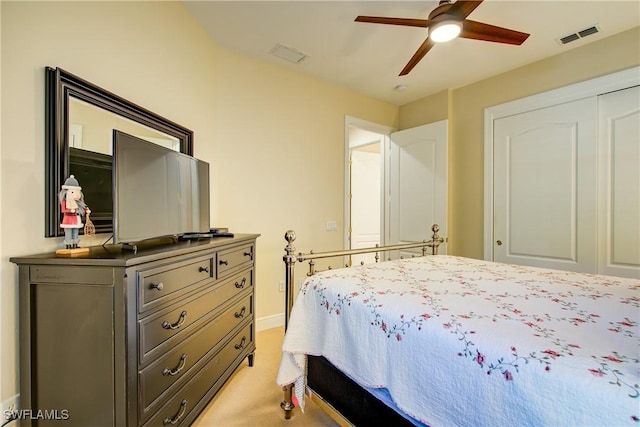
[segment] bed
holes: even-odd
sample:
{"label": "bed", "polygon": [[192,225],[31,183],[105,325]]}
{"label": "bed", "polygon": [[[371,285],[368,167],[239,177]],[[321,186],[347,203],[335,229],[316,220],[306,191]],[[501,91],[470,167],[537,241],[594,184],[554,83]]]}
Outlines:
{"label": "bed", "polygon": [[[284,259],[287,266],[287,323],[277,383],[283,387],[285,418],[291,417],[295,402],[302,408],[307,397],[317,395],[354,425],[463,425],[484,426],[599,425],[640,425],[640,280],[577,273],[504,264],[447,255],[411,257],[318,272],[313,265],[293,305],[293,263],[330,256],[345,256],[345,251],[295,255],[290,234]],[[434,254],[441,239],[435,230],[431,240],[421,243]]]}

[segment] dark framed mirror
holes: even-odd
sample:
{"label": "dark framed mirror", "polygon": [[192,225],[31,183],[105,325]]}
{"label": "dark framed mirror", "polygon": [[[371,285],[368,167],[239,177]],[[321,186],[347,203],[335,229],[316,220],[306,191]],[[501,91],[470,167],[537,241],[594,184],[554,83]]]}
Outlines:
{"label": "dark framed mirror", "polygon": [[62,185],[70,174],[74,174],[82,187],[86,203],[91,209],[91,219],[98,233],[108,233],[113,231],[113,221],[111,203],[111,141],[112,129],[118,129],[193,156],[193,131],[188,129],[66,71],[59,68],[45,67],[45,237],[55,237],[63,235],[58,197]]}

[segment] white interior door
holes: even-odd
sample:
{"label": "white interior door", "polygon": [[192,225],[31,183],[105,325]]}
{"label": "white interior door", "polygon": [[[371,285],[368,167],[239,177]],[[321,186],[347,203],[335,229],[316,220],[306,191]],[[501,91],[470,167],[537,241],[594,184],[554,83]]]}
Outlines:
{"label": "white interior door", "polygon": [[494,261],[586,272],[595,272],[597,162],[596,157],[596,97],[589,98],[522,113],[496,120],[494,124],[494,175],[493,179],[494,203]]}
{"label": "white interior door", "polygon": [[640,86],[630,88],[598,96],[600,177],[599,198],[598,273],[612,275],[640,278]]}
{"label": "white interior door", "polygon": [[[346,250],[356,247],[363,238],[352,236],[352,230],[356,229],[356,233],[367,234],[372,227],[369,221],[368,210],[375,210],[375,214],[379,219],[378,234],[382,244],[385,234],[382,229],[386,224],[383,218],[385,211],[383,206],[386,204],[383,196],[385,163],[387,156],[383,153],[386,149],[388,136],[393,130],[392,128],[352,117],[345,116],[345,142],[344,225],[344,246]],[[378,164],[374,165],[371,160],[373,156],[366,160],[366,155],[360,156],[356,154],[359,160],[364,160],[358,163],[354,175],[352,160],[352,154],[356,151],[364,153],[378,151]],[[370,203],[371,199],[367,194],[378,191],[378,207],[374,209]],[[351,258],[352,263],[362,261]],[[360,221],[368,223],[361,226]],[[361,200],[366,206],[360,206]],[[356,210],[355,214],[351,212],[354,208]],[[361,188],[353,189],[354,185]],[[369,240],[374,239],[370,235]],[[344,262],[350,262],[346,258]]]}
{"label": "white interior door", "polygon": [[[431,226],[436,222],[440,227],[440,235],[446,238],[447,228],[447,159],[448,143],[447,120],[392,133],[390,139],[386,192],[387,212],[385,216],[387,233],[386,244],[410,243],[428,239],[431,235]],[[439,249],[440,254],[446,254],[446,241]]]}
{"label": "white interior door", "polygon": [[[350,248],[355,249],[373,247],[381,242],[381,195],[382,191],[381,156],[381,143],[376,143],[357,147],[351,150],[351,199],[351,219]],[[351,260],[354,264],[375,262],[375,256],[371,254],[353,255]]]}

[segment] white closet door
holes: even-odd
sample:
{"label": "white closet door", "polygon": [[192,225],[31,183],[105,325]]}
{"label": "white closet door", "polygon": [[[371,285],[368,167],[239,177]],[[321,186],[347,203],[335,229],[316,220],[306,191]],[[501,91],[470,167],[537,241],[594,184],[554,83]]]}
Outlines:
{"label": "white closet door", "polygon": [[596,98],[592,97],[498,119],[494,124],[494,261],[586,272],[596,272],[595,246],[596,242]]}
{"label": "white closet door", "polygon": [[599,96],[599,116],[600,198],[598,248],[598,273],[611,275],[640,278],[640,86],[606,94]]}

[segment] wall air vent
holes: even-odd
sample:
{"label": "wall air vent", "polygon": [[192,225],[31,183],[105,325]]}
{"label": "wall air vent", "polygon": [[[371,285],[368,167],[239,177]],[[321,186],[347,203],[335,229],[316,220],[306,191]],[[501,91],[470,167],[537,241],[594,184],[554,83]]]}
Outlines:
{"label": "wall air vent", "polygon": [[562,37],[557,39],[557,42],[562,45],[578,40],[587,36],[601,32],[601,28],[599,24],[596,24],[589,27],[568,35]]}
{"label": "wall air vent", "polygon": [[301,62],[306,59],[308,55],[291,48],[278,43],[268,52],[271,54],[280,58],[296,64]]}

